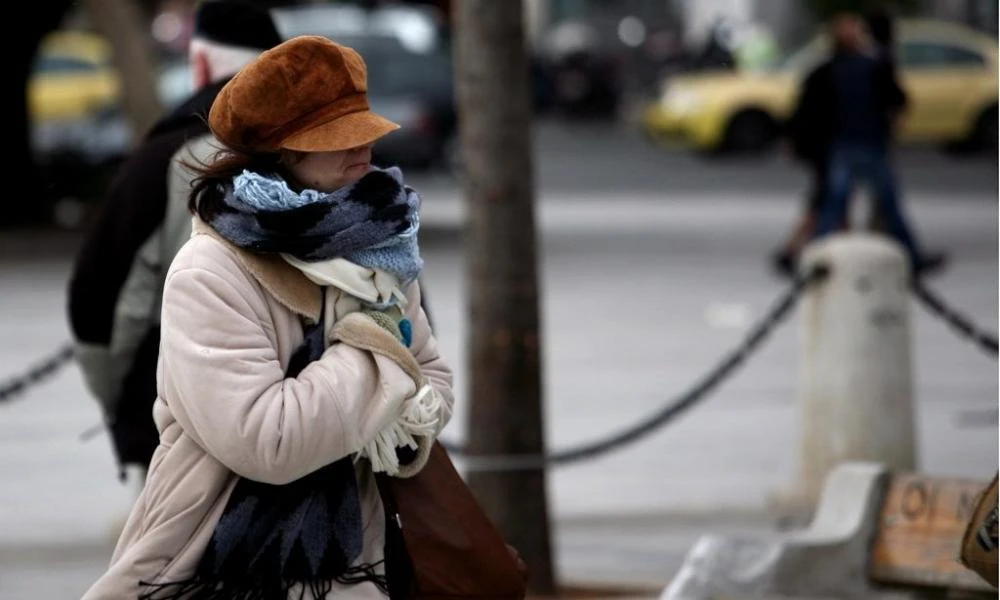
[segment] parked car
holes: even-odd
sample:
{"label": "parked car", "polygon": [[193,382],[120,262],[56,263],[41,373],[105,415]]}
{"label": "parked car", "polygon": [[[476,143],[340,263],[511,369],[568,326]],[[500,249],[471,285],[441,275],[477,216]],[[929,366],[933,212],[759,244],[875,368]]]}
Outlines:
{"label": "parked car", "polygon": [[393,6],[370,10],[348,5],[325,4],[321,5],[298,5],[275,9],[273,13],[280,33],[286,38],[302,35],[320,35],[353,48],[364,58],[368,69],[368,97],[373,110],[401,125],[401,129],[379,140],[373,151],[375,164],[428,168],[435,167],[451,168],[455,151],[456,115],[450,46],[443,24],[428,7]]}
{"label": "parked car", "polygon": [[[133,133],[131,125],[121,106],[121,84],[119,76],[112,64],[110,44],[97,34],[85,31],[59,30],[48,35],[41,44],[28,85],[29,115],[32,155],[44,182],[45,197],[39,212],[43,218],[54,218],[60,226],[75,227],[85,212],[84,206],[102,194],[108,181],[131,148]],[[160,98],[165,110],[170,110],[193,90],[192,74],[185,58],[179,58],[162,64],[158,82]]]}
{"label": "parked car", "polygon": [[29,81],[27,91],[33,150],[37,162],[44,164],[60,162],[75,162],[90,167],[112,162],[120,155],[120,148],[128,143],[129,133],[118,118],[121,81],[111,61],[111,46],[99,35],[84,31],[58,30],[47,35],[40,45]]}
{"label": "parked car", "polygon": [[541,33],[537,49],[537,56],[548,79],[551,92],[550,109],[560,115],[612,119],[632,110],[639,98],[648,97],[651,88],[656,86],[658,71],[673,68],[679,56],[682,28],[666,2],[648,2],[641,0],[619,0],[615,2],[584,2],[574,10],[567,6],[551,8],[554,19]]}
{"label": "parked car", "polygon": [[120,79],[112,63],[112,51],[106,40],[95,34],[83,31],[60,30],[49,34],[41,42],[29,81],[28,92],[29,113],[32,121],[41,122],[75,119],[100,113],[117,102],[121,87]]}
{"label": "parked car", "polygon": [[[899,139],[903,144],[929,144],[952,147],[959,145],[995,150],[997,144],[998,46],[996,39],[962,25],[940,21],[901,19],[897,25],[897,52],[902,84],[908,94],[909,106],[903,121]],[[714,153],[722,151],[757,153],[770,147],[779,133],[779,126],[793,111],[800,81],[828,55],[829,41],[821,34],[773,69],[758,71],[733,71],[677,75],[665,80],[660,97],[646,107],[640,120],[642,129],[648,138],[655,140],[674,140],[699,151]]]}
{"label": "parked car", "polygon": [[609,19],[604,19],[597,23],[593,20],[569,19],[554,24],[543,36],[539,53],[539,61],[551,86],[550,108],[558,114],[575,117],[613,118],[618,111],[624,85],[621,53],[618,47],[622,45],[617,39]]}

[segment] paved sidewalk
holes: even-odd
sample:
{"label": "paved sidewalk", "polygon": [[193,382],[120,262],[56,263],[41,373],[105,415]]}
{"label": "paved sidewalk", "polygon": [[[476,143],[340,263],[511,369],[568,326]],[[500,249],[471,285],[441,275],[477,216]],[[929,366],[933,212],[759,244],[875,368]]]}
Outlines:
{"label": "paved sidewalk", "polygon": [[[639,516],[582,520],[556,520],[553,525],[557,571],[561,584],[574,594],[563,598],[656,598],[680,566],[688,549],[701,534],[711,531],[733,533],[763,533],[770,530],[768,521],[748,515],[706,515],[683,518],[676,516]],[[104,538],[53,539],[38,542],[0,545],[0,600],[67,600],[78,597],[102,573],[113,546],[111,538],[113,523],[106,521]]]}

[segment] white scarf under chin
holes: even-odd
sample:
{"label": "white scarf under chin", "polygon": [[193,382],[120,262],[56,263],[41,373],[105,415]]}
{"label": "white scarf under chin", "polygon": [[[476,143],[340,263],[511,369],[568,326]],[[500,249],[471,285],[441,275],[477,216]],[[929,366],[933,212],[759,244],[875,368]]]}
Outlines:
{"label": "white scarf under chin", "polygon": [[386,271],[380,269],[361,266],[342,258],[337,258],[312,262],[304,261],[287,254],[281,254],[282,258],[316,284],[334,287],[375,308],[384,308],[397,303],[405,311],[407,300],[405,294],[399,287],[400,283],[397,277]]}

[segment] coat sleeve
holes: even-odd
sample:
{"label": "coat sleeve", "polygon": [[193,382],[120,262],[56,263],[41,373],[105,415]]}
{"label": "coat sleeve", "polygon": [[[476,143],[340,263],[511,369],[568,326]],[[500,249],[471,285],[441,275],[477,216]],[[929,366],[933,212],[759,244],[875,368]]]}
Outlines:
{"label": "coat sleeve", "polygon": [[161,373],[161,395],[182,428],[208,453],[241,477],[270,484],[286,484],[359,450],[365,442],[398,417],[405,400],[416,394],[418,383],[390,358],[340,343],[333,344],[295,378],[286,378],[278,358],[274,332],[264,304],[246,291],[251,288],[206,268],[187,267],[171,272],[165,288],[162,318]]}
{"label": "coat sleeve", "polygon": [[435,394],[441,398],[438,430],[438,434],[450,420],[454,404],[453,383],[453,373],[448,363],[440,354],[437,341],[431,328],[421,301],[421,284],[413,283],[409,291],[409,304],[407,308],[407,318],[411,321],[413,328],[413,337],[410,349],[419,364],[423,375]]}
{"label": "coat sleeve", "polygon": [[[406,316],[412,324],[413,334],[410,350],[420,367],[422,377],[429,390],[430,397],[422,397],[418,402],[425,403],[435,414],[430,417],[437,422],[432,435],[421,435],[416,437],[417,449],[410,460],[400,465],[395,475],[399,477],[410,477],[420,472],[427,462],[434,441],[450,420],[452,414],[454,401],[452,372],[446,361],[439,352],[438,345],[421,302],[421,292],[419,283],[414,283],[408,292],[409,303]],[[419,400],[410,400],[411,403]]]}
{"label": "coat sleeve", "polygon": [[824,132],[824,120],[829,118],[823,109],[825,102],[821,85],[826,69],[821,66],[809,73],[800,86],[793,110],[785,125],[785,133],[796,155],[800,160],[809,161],[816,160],[826,142]]}

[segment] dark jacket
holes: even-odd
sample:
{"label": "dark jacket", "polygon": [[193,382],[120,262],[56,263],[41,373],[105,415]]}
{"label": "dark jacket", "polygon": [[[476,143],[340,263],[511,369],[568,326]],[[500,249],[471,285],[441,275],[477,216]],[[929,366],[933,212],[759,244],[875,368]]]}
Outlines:
{"label": "dark jacket", "polygon": [[[806,163],[824,162],[833,140],[844,135],[856,135],[858,128],[868,128],[868,121],[860,112],[874,116],[870,123],[872,135],[885,140],[890,138],[893,117],[904,109],[907,101],[905,93],[898,81],[891,61],[887,59],[837,54],[810,72],[802,83],[795,107],[786,124],[786,134],[797,157]],[[864,86],[861,96],[855,94],[858,90],[844,89],[844,82]],[[858,100],[863,106],[848,105],[852,100]],[[852,77],[863,73],[862,79]],[[854,119],[865,120],[864,125]]]}
{"label": "dark jacket", "polygon": [[[116,316],[124,287],[140,256],[140,250],[162,227],[168,201],[168,175],[172,158],[185,143],[209,133],[206,117],[214,99],[224,85],[223,81],[205,87],[155,124],[118,170],[78,253],[69,284],[68,305],[69,320],[78,351],[78,360],[91,390],[102,404],[120,465],[133,464],[148,465],[159,439],[152,417],[152,406],[156,396],[156,370],[159,342],[159,326],[151,323],[145,331],[115,332]],[[125,335],[135,339],[124,355],[109,352],[113,342]]]}

